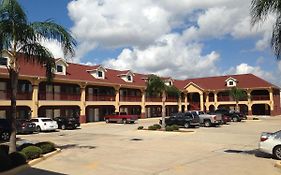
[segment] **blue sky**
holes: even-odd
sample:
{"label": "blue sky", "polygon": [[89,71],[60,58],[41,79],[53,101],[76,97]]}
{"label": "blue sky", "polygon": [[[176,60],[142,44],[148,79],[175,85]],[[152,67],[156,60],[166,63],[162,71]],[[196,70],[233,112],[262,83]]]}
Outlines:
{"label": "blue sky", "polygon": [[[215,0],[211,2],[207,0],[196,2],[191,0],[165,1],[150,0],[138,1],[114,0],[50,0],[46,1],[30,0],[18,0],[26,11],[30,21],[42,21],[50,18],[72,31],[78,42],[77,55],[72,60],[76,62],[91,64],[102,64],[108,67],[120,69],[131,69],[136,72],[147,73],[156,73],[160,75],[173,77],[179,79],[227,74],[253,73],[279,85],[281,81],[277,78],[281,76],[281,67],[271,52],[269,43],[274,17],[270,16],[266,23],[258,28],[251,28],[249,23],[250,19],[248,9],[250,0],[238,0],[234,2],[229,0],[221,1]],[[51,49],[56,57],[62,56],[60,51],[53,42],[45,45]]]}

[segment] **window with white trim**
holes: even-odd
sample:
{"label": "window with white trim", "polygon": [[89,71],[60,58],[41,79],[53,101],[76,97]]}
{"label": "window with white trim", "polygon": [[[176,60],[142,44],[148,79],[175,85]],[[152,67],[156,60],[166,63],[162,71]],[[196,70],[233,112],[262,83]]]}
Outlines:
{"label": "window with white trim", "polygon": [[8,62],[8,58],[2,57],[0,57],[0,66],[7,66]]}
{"label": "window with white trim", "polygon": [[59,73],[63,73],[63,66],[61,65],[56,65],[56,71]]}

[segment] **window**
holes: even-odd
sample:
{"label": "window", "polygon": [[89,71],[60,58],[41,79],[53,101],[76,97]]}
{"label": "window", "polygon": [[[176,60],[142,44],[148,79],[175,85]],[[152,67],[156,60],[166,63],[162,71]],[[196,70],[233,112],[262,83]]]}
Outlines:
{"label": "window", "polygon": [[130,75],[128,77],[127,75],[127,80],[130,81],[132,81],[132,79]]}
{"label": "window", "polygon": [[0,57],[0,66],[6,66],[8,61],[8,59],[3,57]]}
{"label": "window", "polygon": [[233,81],[229,81],[229,85],[232,86],[234,85]]}
{"label": "window", "polygon": [[63,66],[59,65],[57,65],[56,68],[57,72],[58,72],[62,73],[63,71]]}
{"label": "window", "polygon": [[98,77],[101,78],[103,77],[103,72],[102,71],[98,71]]}

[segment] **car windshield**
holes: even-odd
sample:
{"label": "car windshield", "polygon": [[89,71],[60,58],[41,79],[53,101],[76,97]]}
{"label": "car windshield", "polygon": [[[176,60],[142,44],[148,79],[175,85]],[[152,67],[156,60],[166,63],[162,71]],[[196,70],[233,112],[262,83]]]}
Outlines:
{"label": "car windshield", "polygon": [[47,122],[54,121],[52,119],[42,119],[43,122]]}

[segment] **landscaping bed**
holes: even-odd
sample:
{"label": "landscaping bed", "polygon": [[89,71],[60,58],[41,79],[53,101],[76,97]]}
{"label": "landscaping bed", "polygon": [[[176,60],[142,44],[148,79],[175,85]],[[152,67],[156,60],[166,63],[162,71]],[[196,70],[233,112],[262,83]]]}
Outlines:
{"label": "landscaping bed", "polygon": [[9,154],[9,146],[7,145],[0,145],[0,163],[1,161],[0,168],[0,172],[8,171],[17,167],[28,164],[36,159],[43,157],[45,157],[45,155],[50,154],[55,151],[56,151],[56,146],[54,143],[50,142],[39,142],[35,144],[31,143],[26,143],[17,146],[17,151],[13,153]]}

